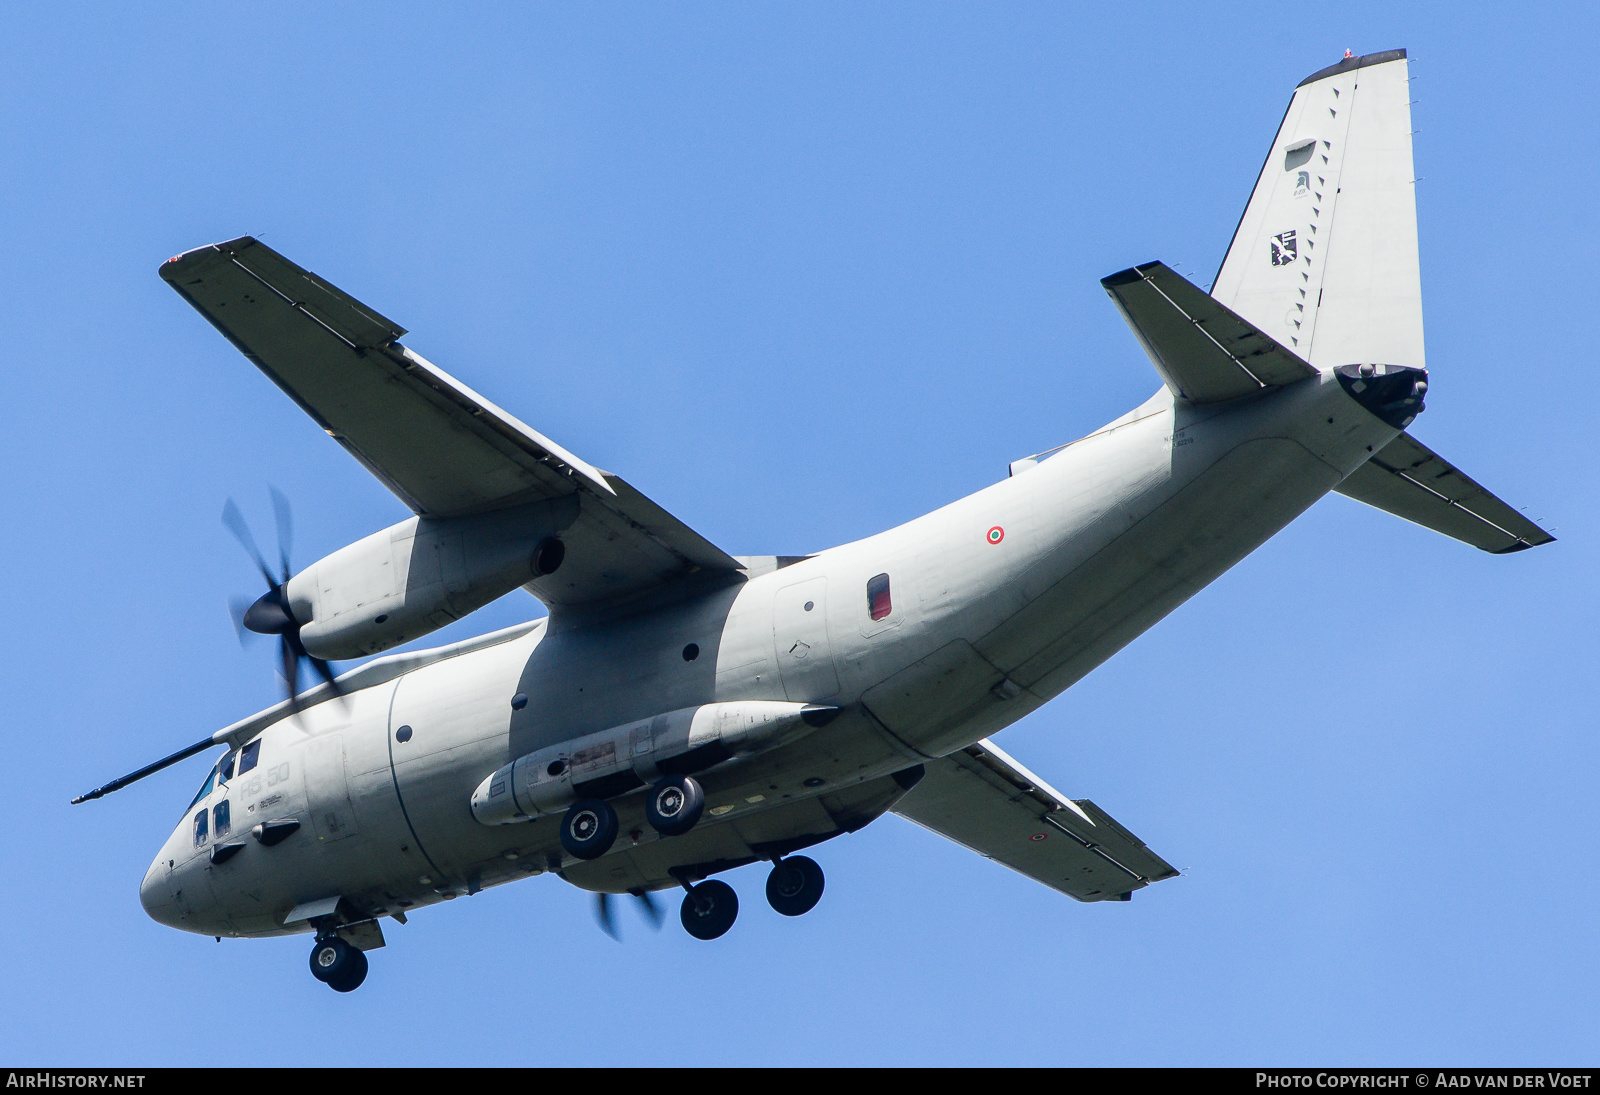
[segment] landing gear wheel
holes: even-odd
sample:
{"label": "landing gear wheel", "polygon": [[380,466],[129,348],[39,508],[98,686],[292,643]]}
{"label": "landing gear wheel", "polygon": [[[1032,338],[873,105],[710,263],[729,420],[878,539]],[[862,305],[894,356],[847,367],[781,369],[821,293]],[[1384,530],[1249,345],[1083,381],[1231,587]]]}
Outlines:
{"label": "landing gear wheel", "polygon": [[769,874],[766,885],[767,900],[774,910],[786,916],[799,916],[813,909],[822,895],[825,881],[822,870],[816,862],[806,856],[790,856],[779,861]]}
{"label": "landing gear wheel", "polygon": [[738,911],[738,900],[735,891],[725,883],[717,880],[708,880],[693,887],[685,896],[681,910],[681,920],[685,929],[692,937],[702,940],[715,939],[726,933],[735,921]]}
{"label": "landing gear wheel", "polygon": [[329,978],[327,982],[331,988],[340,993],[351,992],[362,984],[368,972],[368,962],[363,951],[352,947],[352,962],[337,976]]}
{"label": "landing gear wheel", "polygon": [[560,839],[564,848],[575,857],[586,860],[598,859],[610,849],[619,832],[619,821],[615,810],[607,803],[598,799],[583,799],[573,804],[566,813],[560,826]]}
{"label": "landing gear wheel", "polygon": [[705,801],[703,791],[697,781],[686,775],[670,775],[657,782],[651,792],[646,804],[647,819],[653,828],[664,836],[683,835],[692,829],[703,813]]}
{"label": "landing gear wheel", "polygon": [[360,978],[364,977],[367,963],[362,952],[337,936],[317,940],[310,956],[310,969],[313,976],[321,982],[332,984],[348,975],[349,971],[359,967],[360,973],[354,984],[360,984]]}

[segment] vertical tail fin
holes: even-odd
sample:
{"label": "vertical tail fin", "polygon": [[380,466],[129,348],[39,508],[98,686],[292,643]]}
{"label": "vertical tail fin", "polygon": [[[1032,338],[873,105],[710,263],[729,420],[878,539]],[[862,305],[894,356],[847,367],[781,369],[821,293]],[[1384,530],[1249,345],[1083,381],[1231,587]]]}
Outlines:
{"label": "vertical tail fin", "polygon": [[1321,370],[1365,361],[1425,368],[1414,191],[1408,65],[1404,49],[1346,59],[1307,78],[1297,88],[1214,285],[1213,296]]}

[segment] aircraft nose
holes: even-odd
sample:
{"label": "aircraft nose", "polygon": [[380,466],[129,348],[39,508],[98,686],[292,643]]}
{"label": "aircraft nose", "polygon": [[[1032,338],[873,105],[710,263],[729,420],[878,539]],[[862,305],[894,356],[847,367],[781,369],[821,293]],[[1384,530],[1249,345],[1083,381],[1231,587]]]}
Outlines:
{"label": "aircraft nose", "polygon": [[140,886],[140,902],[147,914],[158,923],[169,926],[177,926],[177,912],[168,875],[166,861],[158,857],[150,866]]}

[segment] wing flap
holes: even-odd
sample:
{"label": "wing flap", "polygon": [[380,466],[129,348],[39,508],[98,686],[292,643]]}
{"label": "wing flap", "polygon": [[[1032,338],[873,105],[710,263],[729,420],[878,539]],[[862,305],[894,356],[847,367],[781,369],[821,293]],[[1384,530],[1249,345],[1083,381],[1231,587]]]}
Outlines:
{"label": "wing flap", "polygon": [[1167,385],[1180,397],[1199,404],[1227,401],[1316,375],[1315,370],[1277,342],[1159,261],[1124,270],[1101,281]]}
{"label": "wing flap", "polygon": [[1179,873],[1091,801],[1066,798],[987,740],[927,764],[925,777],[892,808],[895,813],[1080,901],[1125,900],[1132,891]]}
{"label": "wing flap", "polygon": [[1412,437],[1403,432],[1335,488],[1341,494],[1492,553],[1508,553],[1552,542],[1554,537]]}

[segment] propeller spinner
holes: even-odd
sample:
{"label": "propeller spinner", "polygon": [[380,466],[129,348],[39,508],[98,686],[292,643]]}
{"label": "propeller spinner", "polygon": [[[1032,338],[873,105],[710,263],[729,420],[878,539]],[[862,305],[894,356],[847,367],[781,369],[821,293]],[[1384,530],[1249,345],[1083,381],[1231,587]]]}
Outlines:
{"label": "propeller spinner", "polygon": [[281,675],[285,682],[291,710],[299,713],[298,685],[302,663],[308,663],[314,673],[329,685],[337,696],[342,694],[329,663],[308,654],[300,639],[301,622],[295,618],[287,599],[287,585],[293,573],[289,561],[289,552],[292,539],[292,516],[287,498],[275,488],[270,488],[277,526],[281,578],[276,577],[266,561],[238,507],[230,497],[222,510],[222,521],[250,555],[267,583],[268,591],[251,603],[238,598],[230,602],[230,612],[242,644],[250,633],[280,636]]}

